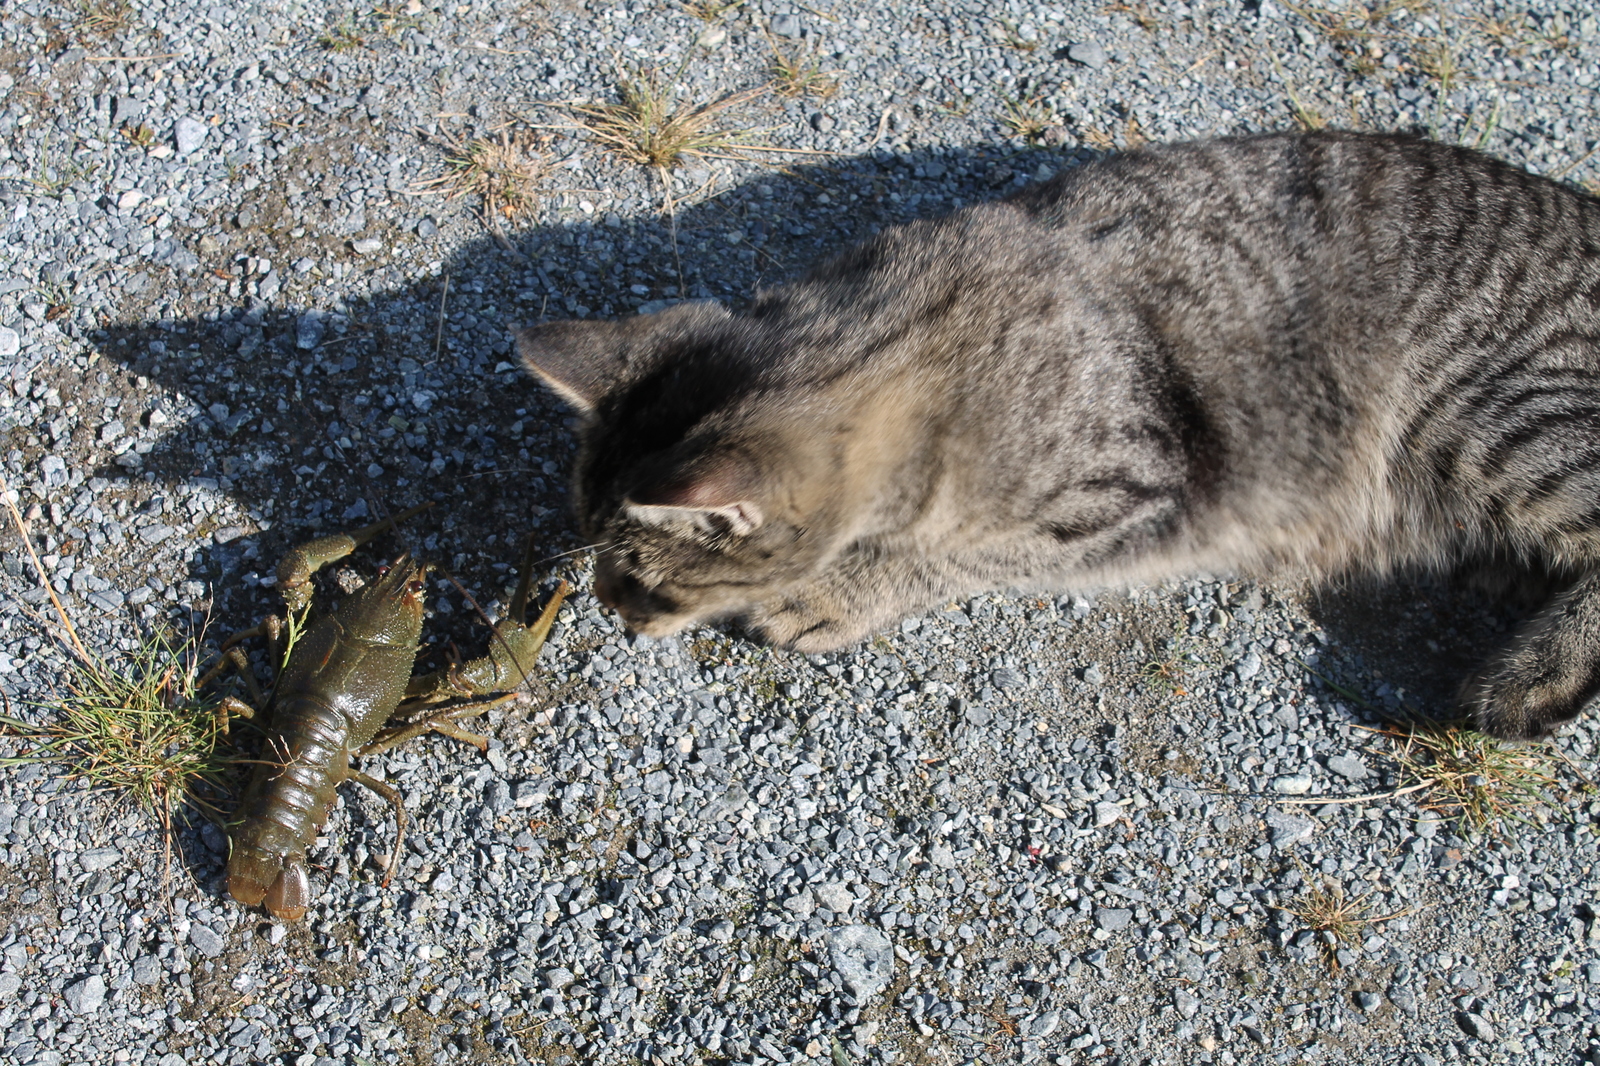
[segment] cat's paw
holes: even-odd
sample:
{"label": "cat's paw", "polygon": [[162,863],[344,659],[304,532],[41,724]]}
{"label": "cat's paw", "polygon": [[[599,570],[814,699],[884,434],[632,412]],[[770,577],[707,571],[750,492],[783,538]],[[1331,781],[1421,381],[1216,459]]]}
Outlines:
{"label": "cat's paw", "polygon": [[1503,740],[1532,741],[1550,736],[1563,725],[1575,719],[1593,692],[1592,682],[1569,677],[1552,676],[1547,667],[1517,655],[1509,655],[1463,686],[1458,702],[1461,708],[1481,732]]}
{"label": "cat's paw", "polygon": [[831,651],[855,642],[865,635],[863,631],[823,605],[799,597],[781,597],[768,601],[748,612],[744,620],[747,628],[763,642],[809,654]]}

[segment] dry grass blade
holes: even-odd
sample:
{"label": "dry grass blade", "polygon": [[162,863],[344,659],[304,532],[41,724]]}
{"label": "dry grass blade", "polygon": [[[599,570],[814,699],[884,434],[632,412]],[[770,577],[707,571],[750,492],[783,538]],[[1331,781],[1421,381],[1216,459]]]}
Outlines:
{"label": "dry grass blade", "polygon": [[211,799],[226,792],[231,768],[237,760],[217,748],[224,721],[218,714],[218,699],[200,696],[196,683],[196,661],[190,645],[175,646],[158,635],[145,641],[130,663],[118,669],[96,656],[72,664],[65,694],[33,705],[52,713],[49,720],[39,725],[9,716],[0,716],[4,733],[33,745],[32,750],[0,760],[0,766],[44,762],[60,763],[71,777],[130,796],[142,807],[158,815],[165,827],[178,810],[186,806],[212,817],[218,812]]}
{"label": "dry grass blade", "polygon": [[452,200],[468,196],[479,196],[491,225],[503,217],[510,218],[531,210],[536,200],[534,188],[548,166],[542,153],[520,144],[505,130],[500,130],[497,138],[476,138],[447,143],[444,173],[419,183],[412,189],[417,195],[441,194]]}
{"label": "dry grass blade", "polygon": [[675,102],[672,86],[681,80],[682,67],[672,77],[664,78],[659,71],[638,71],[618,77],[618,104],[576,104],[566,105],[583,128],[603,147],[630,162],[664,171],[673,167],[687,156],[713,156],[734,154],[745,147],[736,139],[744,132],[719,128],[716,124],[721,114],[754,98],[764,92],[764,86],[701,103]]}
{"label": "dry grass blade", "polygon": [[1544,746],[1510,746],[1463,726],[1427,724],[1408,730],[1392,728],[1379,731],[1394,743],[1394,757],[1409,776],[1433,781],[1424,808],[1460,816],[1466,824],[1477,831],[1497,831],[1503,821],[1526,822],[1533,809],[1557,806],[1550,790],[1560,786],[1550,757]]}

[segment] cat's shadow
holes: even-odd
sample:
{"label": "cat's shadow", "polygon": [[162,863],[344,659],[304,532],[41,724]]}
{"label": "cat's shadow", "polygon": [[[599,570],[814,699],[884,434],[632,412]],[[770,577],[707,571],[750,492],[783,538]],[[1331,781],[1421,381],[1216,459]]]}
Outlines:
{"label": "cat's shadow", "polygon": [[1519,580],[1497,587],[1469,569],[1452,575],[1406,573],[1383,579],[1349,578],[1319,585],[1306,596],[1307,611],[1328,636],[1327,651],[1315,669],[1325,680],[1361,702],[1362,717],[1374,722],[1451,721],[1460,718],[1456,700],[1463,683],[1510,642],[1514,632],[1551,590],[1540,586],[1536,576],[1518,574]]}
{"label": "cat's shadow", "polygon": [[[200,232],[160,245],[144,285],[187,293],[228,285],[237,297],[193,301],[223,308],[198,315],[121,321],[91,332],[100,392],[122,401],[86,416],[76,433],[95,438],[107,422],[120,421],[127,435],[97,451],[102,460],[70,476],[104,478],[97,499],[127,498],[116,517],[139,552],[139,526],[171,526],[199,533],[188,555],[189,577],[209,586],[211,615],[242,624],[273,606],[271,593],[239,578],[268,572],[285,548],[320,531],[351,528],[424,499],[440,504],[407,525],[406,541],[480,588],[516,561],[522,537],[532,531],[546,556],[580,546],[565,499],[573,443],[568,411],[528,377],[512,350],[508,326],[550,318],[624,316],[681,298],[717,298],[733,306],[881,227],[1003,195],[1044,174],[1092,156],[997,145],[871,154],[767,171],[665,216],[653,205],[626,216],[584,212],[577,194],[558,222],[469,240],[441,263],[404,269],[420,225],[443,206],[423,200],[399,226],[383,223],[319,241],[323,255],[312,264],[293,228],[306,222],[275,184],[244,192],[229,213],[226,239]],[[229,494],[271,525],[263,534],[174,512],[172,488],[185,483]],[[315,272],[330,274],[310,300],[248,295]],[[81,387],[70,374],[38,368],[71,404]],[[376,238],[388,249],[375,267],[354,248],[360,238]],[[71,549],[76,522],[56,534]],[[156,394],[179,397],[152,406]]]}

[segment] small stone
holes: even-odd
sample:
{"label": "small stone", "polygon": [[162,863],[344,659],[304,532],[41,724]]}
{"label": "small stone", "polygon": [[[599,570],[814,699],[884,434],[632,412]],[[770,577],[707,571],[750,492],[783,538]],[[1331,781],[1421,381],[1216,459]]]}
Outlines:
{"label": "small stone", "polygon": [[1493,1043],[1497,1037],[1496,1031],[1488,1020],[1478,1013],[1470,1012],[1457,1012],[1455,1019],[1460,1029],[1468,1036],[1486,1043]]}
{"label": "small stone", "polygon": [[837,914],[847,913],[854,904],[854,897],[845,884],[838,882],[827,882],[812,887],[819,905]]}
{"label": "small stone", "polygon": [[1354,998],[1357,1005],[1364,1013],[1371,1013],[1380,1007],[1383,1002],[1383,997],[1374,993],[1362,991],[1355,994]]}
{"label": "small stone", "polygon": [[1094,826],[1100,829],[1117,823],[1124,818],[1124,811],[1118,804],[1111,802],[1101,802],[1094,805]]}
{"label": "small stone", "polygon": [[308,311],[298,316],[296,323],[296,347],[301,350],[310,350],[316,348],[325,334],[326,326],[323,316],[316,311]]}
{"label": "small stone", "polygon": [[1309,792],[1314,784],[1311,776],[1307,774],[1294,774],[1275,777],[1271,782],[1272,789],[1276,792],[1287,795],[1303,795]]}
{"label": "small stone", "polygon": [[1018,671],[1008,668],[1002,668],[994,671],[991,675],[991,682],[995,687],[1003,689],[1012,689],[1024,687],[1026,682],[1024,678]]}
{"label": "small stone", "polygon": [[359,255],[370,255],[382,250],[383,244],[379,238],[364,238],[356,240],[351,243],[352,250]]}
{"label": "small stone", "polygon": [[131,975],[134,982],[143,985],[154,985],[162,979],[162,972],[159,962],[154,956],[142,955],[134,960],[131,969]]}
{"label": "small stone", "polygon": [[770,31],[776,36],[793,39],[799,39],[803,33],[799,17],[792,13],[781,13],[773,17],[769,24]]}
{"label": "small stone", "polygon": [[806,889],[792,896],[784,902],[783,907],[801,918],[810,918],[816,910],[816,900],[812,891]]}
{"label": "small stone", "polygon": [[1095,663],[1087,667],[1082,673],[1082,678],[1086,683],[1097,686],[1104,684],[1105,680],[1104,674],[1099,664]]}
{"label": "small stone", "polygon": [[185,116],[178,119],[175,125],[174,133],[176,148],[179,155],[184,156],[191,154],[199,148],[207,136],[208,128],[203,122],[190,116]]}
{"label": "small stone", "polygon": [[121,194],[117,201],[117,206],[119,209],[126,210],[132,209],[145,199],[145,194],[138,190],[129,190]]}
{"label": "small stone", "polygon": [[1271,833],[1271,842],[1274,847],[1286,848],[1310,839],[1317,827],[1317,823],[1309,819],[1292,815],[1276,810],[1269,810],[1264,818]]}
{"label": "small stone", "polygon": [[153,524],[139,527],[136,532],[141,539],[150,544],[157,544],[167,539],[176,532],[173,527],[162,524]]}
{"label": "small stone", "polygon": [[93,872],[104,870],[114,865],[122,859],[122,853],[116,848],[98,848],[88,850],[79,854],[79,863],[86,871]]}
{"label": "small stone", "polygon": [[215,958],[221,955],[225,946],[225,941],[217,932],[208,926],[201,923],[196,923],[191,926],[189,933],[189,941],[202,954],[209,958]]}
{"label": "small stone", "polygon": [[563,967],[555,967],[545,971],[543,975],[544,983],[546,988],[561,991],[565,990],[575,982],[575,976],[570,969]]}
{"label": "small stone", "polygon": [[701,48],[711,49],[715,48],[724,42],[727,37],[727,30],[721,26],[711,26],[702,32],[697,39],[697,43]]}
{"label": "small stone", "polygon": [[1254,652],[1249,652],[1235,665],[1235,672],[1240,681],[1252,680],[1260,671],[1262,666],[1261,658]]}
{"label": "small stone", "polygon": [[1096,909],[1094,918],[1097,926],[1104,931],[1111,932],[1119,931],[1128,927],[1132,920],[1133,914],[1132,908],[1108,908],[1102,907]]}
{"label": "small stone", "polygon": [[1201,1003],[1199,998],[1184,990],[1179,989],[1174,992],[1174,1005],[1180,1015],[1186,1019],[1192,1019],[1197,1013]]}
{"label": "small stone", "polygon": [[1107,54],[1102,46],[1096,42],[1091,41],[1068,45],[1067,58],[1073,62],[1095,69],[1103,68],[1108,60]]}
{"label": "small stone", "polygon": [[426,216],[417,223],[416,232],[418,236],[425,239],[435,236],[438,232],[438,225],[436,219],[432,216]]}
{"label": "small stone", "polygon": [[1060,1011],[1048,1011],[1036,1018],[1029,1028],[1029,1035],[1034,1039],[1041,1039],[1050,1035],[1056,1030],[1060,1021]]}
{"label": "small stone", "polygon": [[1358,759],[1349,755],[1337,755],[1326,758],[1326,764],[1329,770],[1346,778],[1353,781],[1359,781],[1368,775],[1368,768]]}
{"label": "small stone", "polygon": [[892,943],[884,933],[870,926],[857,924],[831,930],[824,936],[831,963],[848,990],[859,1000],[877,995],[887,986],[894,973],[894,953]]}
{"label": "small stone", "polygon": [[17,355],[21,347],[20,337],[16,330],[8,327],[0,327],[0,358]]}
{"label": "small stone", "polygon": [[67,986],[63,992],[63,997],[71,1009],[78,1014],[88,1014],[96,1012],[104,1002],[107,989],[104,981],[99,975],[91,975],[80,982]]}
{"label": "small stone", "polygon": [[733,938],[736,931],[734,924],[730,921],[724,920],[716,923],[709,932],[709,937],[713,940],[723,943],[729,943]]}

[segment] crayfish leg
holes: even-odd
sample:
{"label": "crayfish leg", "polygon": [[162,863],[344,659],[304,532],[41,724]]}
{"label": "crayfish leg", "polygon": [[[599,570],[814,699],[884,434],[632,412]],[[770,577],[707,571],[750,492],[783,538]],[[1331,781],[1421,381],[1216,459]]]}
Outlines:
{"label": "crayfish leg", "polygon": [[507,694],[492,699],[450,708],[416,721],[405,723],[382,733],[371,743],[355,753],[362,756],[382,753],[425,733],[435,732],[472,745],[485,753],[488,749],[488,739],[454,725],[454,720],[479,716],[491,709],[515,698],[515,694]]}
{"label": "crayfish leg", "polygon": [[354,769],[349,771],[349,778],[355,780],[386,800],[394,807],[397,824],[397,830],[394,848],[395,860],[389,864],[381,887],[387,887],[392,877],[394,869],[398,866],[402,855],[401,848],[407,823],[407,819],[402,798],[398,790],[386,783]]}

